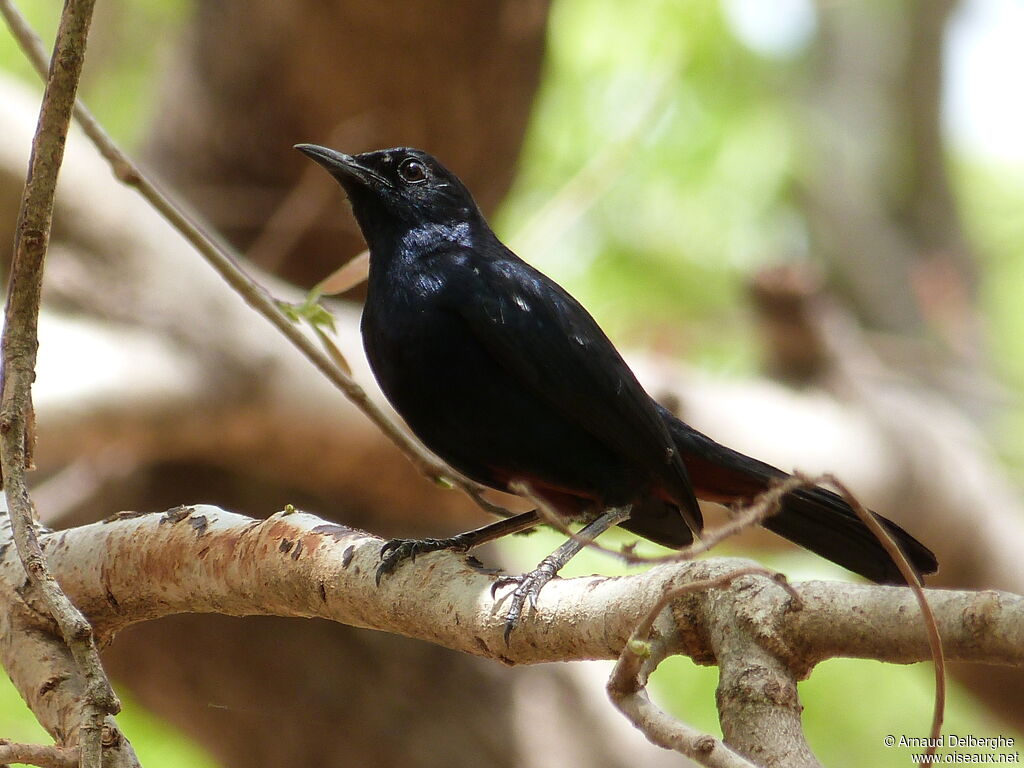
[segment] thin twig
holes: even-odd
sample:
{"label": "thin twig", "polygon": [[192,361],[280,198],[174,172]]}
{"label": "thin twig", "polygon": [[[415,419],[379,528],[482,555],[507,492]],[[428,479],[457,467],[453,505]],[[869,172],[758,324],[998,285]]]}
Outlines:
{"label": "thin twig", "polygon": [[[362,387],[342,370],[280,310],[267,292],[242,270],[229,248],[205,231],[193,215],[159,189],[115,143],[81,102],[77,101],[74,108],[74,116],[88,137],[111,166],[116,177],[124,183],[135,188],[200,254],[246,303],[265,318],[279,331],[330,381],[392,441],[421,472],[436,483],[454,485],[471,497],[481,508],[493,514],[509,517],[512,513],[482,497],[482,487],[462,476],[427,452],[373,402]],[[40,74],[45,72],[45,52],[37,35],[9,0],[0,0],[0,9],[26,55]]]}
{"label": "thin twig", "polygon": [[701,732],[668,715],[651,702],[646,692],[646,679],[655,666],[650,637],[655,620],[669,604],[683,595],[727,586],[741,576],[756,574],[776,579],[777,574],[761,567],[745,567],[715,578],[690,583],[668,589],[635,628],[619,657],[607,684],[607,691],[613,703],[652,743],[678,752],[703,765],[712,768],[756,768],[753,764],[712,735]]}
{"label": "thin twig", "polygon": [[[770,578],[784,588],[790,596],[799,600],[799,595],[788,582],[779,579],[782,574],[760,566],[751,566],[740,568],[715,578],[696,581],[667,589],[659,600],[636,626],[629,642],[646,642],[649,638],[654,622],[659,614],[671,603],[683,595],[729,586],[737,578],[748,575],[760,575]],[[639,665],[635,668],[639,673]]]}
{"label": "thin twig", "polygon": [[[944,719],[946,692],[945,658],[936,619],[923,589],[920,577],[891,535],[837,477],[828,474],[822,480],[834,486],[869,529],[889,555],[912,590],[919,605],[927,634],[935,669],[935,694],[930,745],[924,754],[935,755]],[[929,763],[921,762],[922,768]]]}
{"label": "thin twig", "polygon": [[31,583],[39,590],[86,682],[78,736],[81,766],[100,768],[102,757],[102,735],[105,717],[120,710],[120,705],[102,669],[90,625],[70,601],[50,573],[35,528],[35,515],[23,473],[32,463],[34,421],[31,396],[38,344],[37,332],[44,263],[51,227],[55,189],[83,63],[94,0],[68,0],[62,13],[31,152],[27,178],[19,212],[2,339],[3,384],[0,405],[0,466],[18,552]]}
{"label": "thin twig", "polygon": [[5,766],[10,763],[14,763],[32,765],[41,768],[78,768],[80,750],[76,748],[65,748],[49,745],[42,745],[15,743],[0,738],[0,766]]}

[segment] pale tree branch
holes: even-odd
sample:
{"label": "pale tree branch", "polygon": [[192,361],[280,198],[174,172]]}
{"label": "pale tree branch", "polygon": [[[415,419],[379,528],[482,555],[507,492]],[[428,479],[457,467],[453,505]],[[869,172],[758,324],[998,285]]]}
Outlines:
{"label": "pale tree branch", "polygon": [[720,671],[717,699],[723,737],[729,746],[765,768],[817,768],[819,764],[806,741],[801,722],[801,706],[797,690],[798,676],[787,660],[759,642],[737,610],[738,604],[745,601],[745,591],[763,589],[762,585],[745,581],[733,590],[713,590],[703,608],[710,639]]}
{"label": "pale tree branch", "polygon": [[[913,594],[905,588],[818,582],[795,583],[801,609],[773,579],[755,578],[744,561],[722,559],[661,565],[639,574],[617,578],[588,577],[550,582],[507,646],[503,638],[505,602],[489,596],[494,575],[454,552],[431,553],[403,566],[376,586],[374,579],[382,539],[303,513],[278,513],[261,522],[210,506],[193,506],[156,514],[121,513],[103,522],[43,535],[43,545],[63,588],[90,618],[102,643],[130,624],[180,612],[317,617],[413,637],[508,664],[618,658],[637,628],[666,595],[689,584],[653,622],[659,654],[684,654],[704,663],[715,659],[723,672],[719,695],[726,745],[758,765],[814,765],[801,734],[796,684],[818,661],[831,656],[856,656],[908,663],[931,658]],[[949,659],[1024,665],[1024,598],[1010,594],[928,590]],[[35,631],[4,631],[3,663],[13,662],[12,677],[31,703],[73,694],[47,657],[25,646],[45,635],[46,620],[17,592],[17,561],[6,551],[0,563],[0,599],[13,607],[6,621]],[[747,574],[730,587],[705,588],[733,580],[743,568]],[[45,707],[40,719],[53,716]],[[767,742],[764,733],[779,734]]]}
{"label": "pale tree branch", "polygon": [[664,643],[660,637],[654,642],[649,641],[655,623],[670,604],[683,595],[700,591],[727,587],[740,576],[753,574],[770,575],[763,567],[739,568],[714,579],[692,582],[670,590],[654,605],[636,628],[621,652],[607,685],[609,696],[617,708],[651,741],[661,747],[674,750],[710,768],[754,768],[753,764],[709,734],[703,733],[666,714],[649,699],[646,689],[647,679],[664,657]]}

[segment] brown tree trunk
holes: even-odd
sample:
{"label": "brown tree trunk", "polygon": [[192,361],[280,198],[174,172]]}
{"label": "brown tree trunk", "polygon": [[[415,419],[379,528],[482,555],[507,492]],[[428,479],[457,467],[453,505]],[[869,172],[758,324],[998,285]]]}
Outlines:
{"label": "brown tree trunk", "polygon": [[[974,358],[978,348],[972,300],[974,266],[960,224],[946,169],[946,153],[940,127],[944,31],[957,0],[905,0],[889,3],[820,4],[820,32],[808,90],[807,138],[813,170],[807,180],[806,206],[816,253],[825,258],[834,277],[867,326],[891,333],[918,335],[927,325],[941,333],[956,353]],[[939,303],[938,291],[958,291],[961,301]]]}
{"label": "brown tree trunk", "polygon": [[[150,138],[149,154],[158,169],[238,247],[246,249],[264,232],[268,221],[309,161],[290,148],[297,142],[326,143],[352,153],[394,146],[418,146],[437,155],[466,181],[485,210],[495,208],[511,182],[539,76],[546,32],[547,0],[431,0],[406,4],[397,0],[355,0],[278,2],[201,2],[165,88],[165,96]],[[335,184],[318,174],[309,203],[318,215],[303,237],[286,249],[261,248],[262,265],[299,284],[313,284],[364,247],[355,225],[343,210]],[[295,220],[279,222],[283,229],[295,225]]]}

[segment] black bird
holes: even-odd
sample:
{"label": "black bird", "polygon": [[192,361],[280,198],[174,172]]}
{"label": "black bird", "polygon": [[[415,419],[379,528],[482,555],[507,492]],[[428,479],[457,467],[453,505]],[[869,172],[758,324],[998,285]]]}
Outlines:
{"label": "black bird", "polygon": [[[521,480],[564,517],[589,523],[580,536],[593,537],[615,524],[667,547],[682,548],[701,532],[702,518],[697,498],[728,504],[747,502],[787,473],[722,446],[676,418],[648,395],[590,314],[566,291],[506,248],[492,231],[463,183],[428,153],[407,147],[349,156],[314,144],[295,147],[324,167],[345,190],[370,251],[370,273],[361,329],[368,359],[384,394],[424,444],[464,475],[484,485],[503,490]],[[820,487],[788,493],[779,512],[765,521],[763,526],[875,582],[906,583],[884,549],[842,498]],[[384,545],[378,579],[407,557],[443,548],[466,549],[504,534],[533,527],[541,521],[537,512],[528,512],[448,539],[394,540]],[[525,606],[582,545],[571,539],[531,573],[519,578],[506,624],[506,640]],[[876,515],[922,574],[936,571],[934,554],[894,523]]]}

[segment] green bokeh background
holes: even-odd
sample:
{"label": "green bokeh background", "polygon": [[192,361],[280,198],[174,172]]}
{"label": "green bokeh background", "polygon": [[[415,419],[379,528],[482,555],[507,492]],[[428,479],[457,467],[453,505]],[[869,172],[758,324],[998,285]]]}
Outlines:
{"label": "green bokeh background", "polygon": [[[202,749],[136,704],[123,690],[118,690],[124,708],[117,717],[119,725],[132,742],[141,764],[146,768],[216,768],[217,764]],[[0,737],[19,743],[53,743],[48,735],[24,704],[17,691],[6,676],[0,676]],[[198,708],[206,705],[201,702],[197,702]]]}
{"label": "green bokeh background", "polygon": [[[738,41],[718,3],[708,0],[636,0],[625,13],[618,0],[556,0],[551,16],[549,57],[517,183],[495,224],[522,254],[569,288],[622,344],[654,346],[722,376],[755,375],[758,362],[742,299],[743,282],[758,265],[808,256],[805,227],[792,193],[799,158],[799,115],[792,92],[809,62],[800,48],[772,58],[757,54]],[[1024,168],[953,154],[949,167],[967,233],[979,259],[983,318],[996,374],[1011,393],[990,433],[1015,477],[1024,469],[1024,413],[1018,397],[1024,383],[1024,314],[1019,310],[1024,268]],[[829,767],[909,766],[909,750],[883,746],[885,734],[926,735],[930,721],[933,679],[930,665],[899,666],[839,659],[820,666],[800,688],[810,744]],[[99,3],[82,97],[117,138],[132,147],[154,118],[159,68],[189,7],[180,0]],[[719,734],[714,705],[715,670],[674,658],[654,678],[659,702],[693,725]],[[128,700],[120,720],[147,766],[212,765],[208,758]],[[1008,733],[954,683],[945,732],[986,736]],[[0,737],[29,741],[47,740],[8,682],[0,681]],[[818,560],[765,556],[767,564],[786,569],[794,578],[842,575]],[[543,533],[513,541],[511,554],[525,567],[533,564],[559,540]],[[56,3],[34,0],[20,4],[36,27],[52,37],[60,7]],[[35,84],[36,80],[6,32],[0,33],[0,66]],[[571,564],[565,575],[617,572],[619,565],[588,551]]]}

